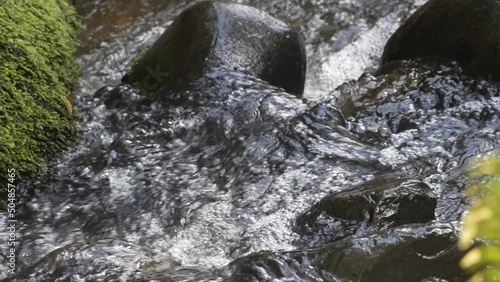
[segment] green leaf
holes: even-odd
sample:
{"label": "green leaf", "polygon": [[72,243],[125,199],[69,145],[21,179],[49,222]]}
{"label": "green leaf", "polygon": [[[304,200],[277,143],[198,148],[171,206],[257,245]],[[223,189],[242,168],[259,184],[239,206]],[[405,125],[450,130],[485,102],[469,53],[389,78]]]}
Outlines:
{"label": "green leaf", "polygon": [[463,228],[460,240],[460,247],[465,250],[471,247],[475,241],[481,240],[485,243],[468,251],[461,261],[461,266],[472,275],[470,281],[500,281],[500,175],[500,156],[490,156],[479,161],[477,167],[472,171],[472,175],[489,177],[487,180],[469,190],[478,197],[471,205],[463,220]]}

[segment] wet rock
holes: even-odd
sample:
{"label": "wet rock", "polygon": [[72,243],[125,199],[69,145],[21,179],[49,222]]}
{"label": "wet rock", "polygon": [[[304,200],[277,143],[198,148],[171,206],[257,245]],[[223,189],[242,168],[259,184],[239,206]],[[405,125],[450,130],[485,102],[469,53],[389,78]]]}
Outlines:
{"label": "wet rock", "polygon": [[306,57],[302,40],[299,34],[286,23],[273,17],[262,11],[245,5],[207,1],[193,5],[180,15],[123,79],[123,82],[132,84],[153,94],[161,90],[177,90],[187,85],[215,68],[233,70],[253,75],[275,86],[283,88],[288,92],[299,96],[303,93],[306,69]]}
{"label": "wet rock", "polygon": [[432,62],[438,62],[457,61],[463,64],[467,72],[473,75],[478,75],[500,81],[500,5],[498,1],[490,0],[479,1],[469,0],[430,0],[413,14],[396,32],[387,43],[382,58],[382,65],[395,61],[408,59],[423,58]]}
{"label": "wet rock", "polygon": [[369,219],[372,212],[373,207],[376,202],[372,194],[358,193],[349,191],[347,192],[341,192],[327,197],[323,199],[310,210],[299,217],[298,222],[316,217],[323,212],[329,216],[340,219],[361,221]]}
{"label": "wet rock", "polygon": [[310,245],[320,242],[333,242],[351,235],[355,233],[363,226],[377,230],[381,230],[410,223],[425,223],[435,219],[435,211],[437,204],[437,197],[428,185],[419,181],[406,181],[401,177],[382,176],[373,180],[348,190],[331,195],[324,198],[310,209],[302,214],[297,218],[295,231],[304,237],[303,241]]}
{"label": "wet rock", "polygon": [[395,126],[396,124],[396,132],[399,133],[409,130],[416,129],[418,129],[418,123],[406,117],[401,117],[400,119],[396,121]]}
{"label": "wet rock", "polygon": [[462,255],[456,246],[458,229],[452,224],[437,223],[429,225],[408,225],[380,233],[371,234],[360,237],[350,237],[309,253],[308,256],[313,266],[322,270],[353,281],[401,281],[416,282],[433,277],[450,281],[465,281],[465,275],[459,266],[459,261]]}
{"label": "wet rock", "polygon": [[231,263],[228,270],[231,274],[231,281],[273,281],[284,277],[288,281],[406,281],[410,282],[431,281],[465,281],[466,276],[460,268],[459,263],[462,254],[457,247],[457,235],[459,230],[454,223],[414,224],[378,232],[374,232],[359,236],[351,236],[339,241],[316,248],[279,253],[267,252],[256,253],[236,260]]}
{"label": "wet rock", "polygon": [[382,193],[374,212],[374,220],[378,228],[384,228],[403,225],[409,223],[425,223],[435,219],[435,209],[437,205],[437,198],[428,185],[422,182],[416,181],[408,181],[396,188],[387,190]]}
{"label": "wet rock", "polygon": [[286,254],[282,254],[270,252],[260,252],[237,259],[229,264],[228,270],[231,274],[229,279],[226,281],[233,282],[259,282],[276,281],[280,279],[286,279],[286,281],[296,281],[309,282],[324,281],[320,275],[311,267],[300,258],[297,260]]}
{"label": "wet rock", "polygon": [[297,218],[294,231],[301,235],[301,239],[297,242],[299,245],[314,246],[319,244],[333,242],[349,236],[356,233],[362,226],[368,224],[373,213],[373,208],[375,201],[370,194],[362,194],[340,193],[325,198]]}

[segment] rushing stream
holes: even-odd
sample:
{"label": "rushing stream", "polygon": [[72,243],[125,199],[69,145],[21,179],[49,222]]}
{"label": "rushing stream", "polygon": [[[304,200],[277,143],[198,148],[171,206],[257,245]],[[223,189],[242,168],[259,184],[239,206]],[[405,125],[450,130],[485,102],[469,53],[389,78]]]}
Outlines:
{"label": "rushing stream", "polygon": [[[500,99],[497,86],[465,76],[457,65],[427,66],[411,62],[384,75],[374,76],[385,42],[397,28],[423,1],[410,0],[282,1],[247,0],[238,2],[258,7],[292,23],[304,37],[309,62],[304,99],[297,98],[250,76],[224,70],[216,70],[198,81],[188,90],[172,94],[160,101],[144,98],[138,90],[126,85],[117,86],[134,56],[157,38],[180,12],[195,1],[168,0],[162,1],[114,1],[93,0],[77,4],[87,28],[83,33],[79,57],[82,79],[76,107],[82,117],[80,141],[63,158],[53,163],[38,181],[24,188],[24,193],[35,193],[21,208],[19,218],[18,281],[191,281],[300,281],[341,281],[330,272],[324,257],[331,253],[330,246],[370,244],[364,239],[380,236],[378,243],[397,241],[402,233],[417,237],[431,229],[437,234],[455,232],[467,202],[463,193],[470,182],[464,174],[473,157],[500,149]],[[433,222],[411,227],[384,226],[376,231],[369,223],[337,222],[322,215],[314,219],[316,224],[302,224],[297,218],[333,192],[368,186],[374,183],[410,187],[423,184],[437,200]],[[444,251],[431,248],[417,253],[421,257],[440,257]],[[424,271],[415,276],[415,281],[443,281]],[[0,256],[0,275],[5,275],[6,259]],[[391,271],[393,260],[378,268]],[[358,280],[377,281],[367,274]],[[454,276],[443,269],[444,279]]]}

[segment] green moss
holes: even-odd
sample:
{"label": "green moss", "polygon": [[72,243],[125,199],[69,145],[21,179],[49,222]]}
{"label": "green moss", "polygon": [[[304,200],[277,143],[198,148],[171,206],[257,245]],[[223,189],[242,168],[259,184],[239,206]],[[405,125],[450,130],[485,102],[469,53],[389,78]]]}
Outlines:
{"label": "green moss", "polygon": [[25,179],[35,175],[44,166],[46,157],[60,154],[76,137],[76,118],[68,108],[69,101],[74,101],[70,91],[77,85],[78,71],[75,54],[77,46],[76,35],[78,25],[73,7],[68,0],[0,0],[0,186],[0,195],[4,196],[8,169],[17,169],[17,180]]}
{"label": "green moss", "polygon": [[140,51],[136,57],[134,57],[130,63],[130,69],[134,68],[137,64],[147,53],[150,50],[151,46],[152,45],[150,45],[146,47],[140,50]]}
{"label": "green moss", "polygon": [[157,261],[152,261],[148,262],[143,265],[142,265],[141,269],[146,270],[153,270],[157,268],[157,267],[162,265],[162,263]]}

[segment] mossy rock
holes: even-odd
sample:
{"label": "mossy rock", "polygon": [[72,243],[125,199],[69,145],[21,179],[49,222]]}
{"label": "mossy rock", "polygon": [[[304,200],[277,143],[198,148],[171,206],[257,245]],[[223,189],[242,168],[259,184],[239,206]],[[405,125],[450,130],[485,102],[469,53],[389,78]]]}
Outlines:
{"label": "mossy rock", "polygon": [[382,59],[382,66],[390,62],[401,60],[421,58],[433,62],[442,62],[457,61],[463,65],[467,73],[496,81],[500,81],[500,2],[495,0],[430,0],[413,14],[395,33],[386,44]]}
{"label": "mossy rock", "polygon": [[0,183],[2,183],[0,194],[4,196],[8,168],[17,170],[16,181],[34,176],[45,164],[47,157],[60,154],[76,138],[77,132],[76,118],[71,108],[72,90],[77,85],[78,71],[75,54],[77,47],[76,31],[79,27],[71,1],[55,0],[0,0]]}

